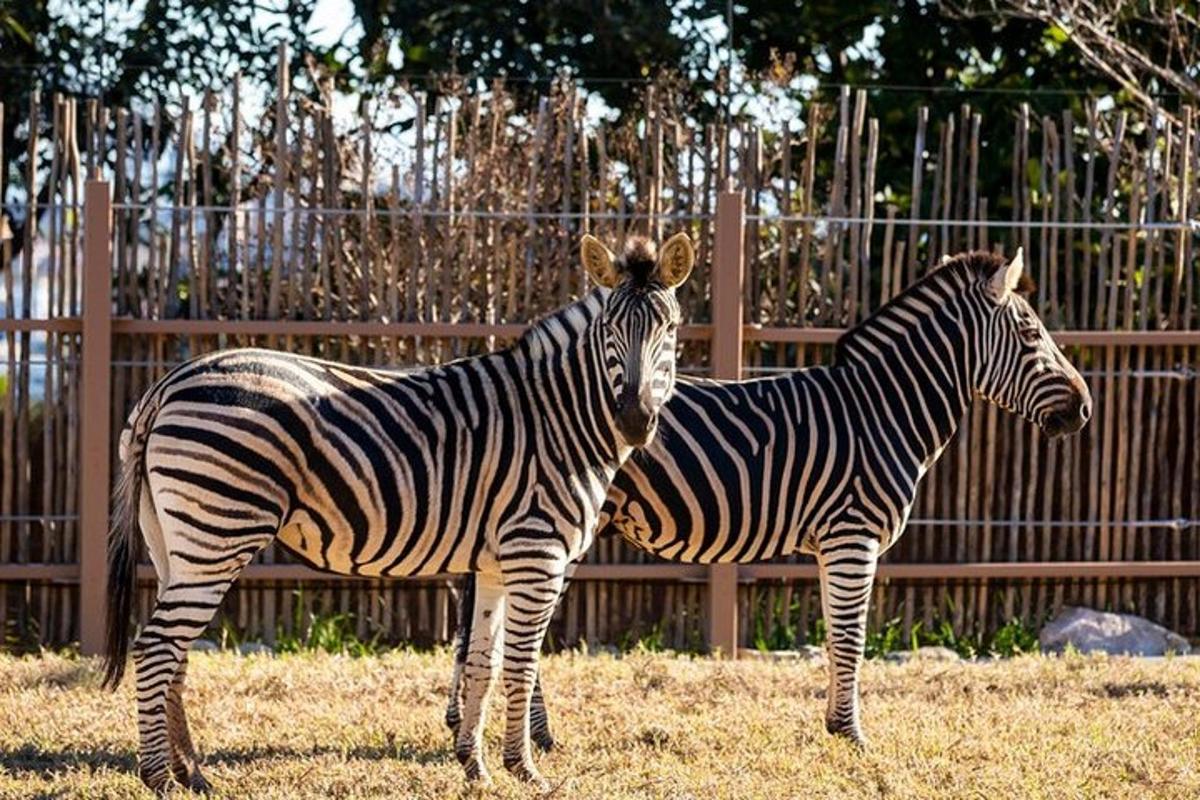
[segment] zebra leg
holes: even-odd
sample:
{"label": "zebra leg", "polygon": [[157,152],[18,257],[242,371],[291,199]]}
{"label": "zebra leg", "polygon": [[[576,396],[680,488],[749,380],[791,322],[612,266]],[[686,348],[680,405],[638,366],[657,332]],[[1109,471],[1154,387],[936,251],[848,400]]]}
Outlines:
{"label": "zebra leg", "polygon": [[517,778],[544,788],[548,786],[535,767],[531,754],[530,731],[531,700],[538,673],[538,662],[541,646],[563,586],[562,569],[550,563],[537,565],[536,569],[515,569],[504,574],[509,599],[506,607],[504,670],[506,702],[506,729],[503,748],[503,764]]}
{"label": "zebra leg", "polygon": [[[460,586],[459,616],[454,649],[455,661],[445,718],[446,725],[457,738],[462,718],[462,705],[464,697],[462,678],[462,672],[467,656],[474,613],[475,574],[467,574]],[[535,682],[531,701],[530,720],[531,740],[542,752],[550,752],[557,744],[551,732],[541,686],[539,669]]]}
{"label": "zebra leg", "polygon": [[557,745],[551,732],[540,681],[540,667],[536,673],[531,697],[530,720],[530,733],[532,742],[543,752],[550,752]]}
{"label": "zebra leg", "polygon": [[[544,752],[549,752],[556,747],[556,741],[551,733],[547,710],[545,704],[541,684],[540,665],[535,677],[531,701],[530,720],[531,739],[536,746]],[[560,605],[576,569],[578,562],[572,562],[567,571],[563,582],[561,591],[556,605]]]}
{"label": "zebra leg", "polygon": [[[233,579],[229,577],[213,581],[197,575],[190,584],[171,575],[171,583],[161,591],[153,613],[133,644],[132,653],[135,662],[139,736],[139,774],[143,782],[157,794],[165,794],[170,784],[172,755],[170,744],[169,698],[188,648],[205,630]],[[180,696],[175,700],[182,720],[182,700]]]}
{"label": "zebra leg", "polygon": [[468,780],[488,783],[490,779],[483,760],[482,737],[487,700],[500,665],[498,656],[504,633],[502,625],[505,602],[505,590],[499,576],[480,573],[475,582],[472,621],[461,668],[458,672],[463,700],[461,720],[457,730],[455,750],[457,758],[463,764]]}
{"label": "zebra leg", "polygon": [[859,672],[865,644],[865,631],[867,612],[878,555],[878,541],[864,538],[851,540],[843,535],[822,543],[818,556],[822,602],[827,631],[827,649],[829,657],[830,680],[827,698],[826,727],[828,732],[848,738],[862,748],[868,743],[861,732],[859,702]]}
{"label": "zebra leg", "polygon": [[454,647],[454,666],[447,707],[445,714],[445,723],[456,739],[461,724],[463,696],[462,673],[467,657],[474,613],[475,585],[475,573],[469,573],[460,580],[458,596],[458,616]]}
{"label": "zebra leg", "polygon": [[[455,638],[454,651],[455,661],[445,718],[445,723],[456,739],[462,720],[463,687],[462,672],[467,656],[474,613],[475,585],[475,574],[466,574],[459,587],[458,624]],[[531,740],[541,751],[548,752],[557,745],[551,732],[541,687],[539,671],[535,679],[531,703],[530,718]]]}
{"label": "zebra leg", "polygon": [[199,761],[190,734],[182,699],[185,685],[188,662],[186,653],[177,670],[166,697],[166,719],[169,748],[169,764],[172,773],[179,784],[193,792],[204,793],[209,791],[211,787],[201,773],[199,767]]}

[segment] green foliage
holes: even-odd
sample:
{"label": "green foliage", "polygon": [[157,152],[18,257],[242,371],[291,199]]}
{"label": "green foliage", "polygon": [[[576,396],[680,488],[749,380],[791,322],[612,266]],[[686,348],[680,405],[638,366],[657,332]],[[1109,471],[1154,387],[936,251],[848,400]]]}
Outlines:
{"label": "green foliage", "polygon": [[963,658],[974,658],[987,651],[983,645],[983,634],[976,632],[959,634],[955,632],[953,624],[948,620],[944,619],[927,628],[920,622],[914,623],[912,633],[909,638],[910,646],[915,645],[915,647],[930,646],[944,647],[954,651]]}
{"label": "green foliage", "polygon": [[778,650],[792,649],[801,644],[819,646],[824,644],[826,633],[824,618],[817,617],[807,631],[798,630],[792,620],[800,614],[799,598],[794,598],[790,608],[784,608],[782,597],[777,597],[774,612],[769,615],[772,620],[769,631],[766,620],[768,616],[766,606],[762,605],[752,611],[753,634],[752,639],[754,648],[762,652]]}
{"label": "green foliage", "polygon": [[890,620],[881,628],[867,633],[865,644],[865,658],[878,658],[902,648],[903,643],[902,629],[899,618]]}
{"label": "green foliage", "polygon": [[[1018,619],[1012,619],[990,634],[977,630],[957,632],[949,619],[943,619],[927,625],[921,621],[914,622],[906,637],[901,617],[886,620],[880,627],[869,628],[865,640],[865,657],[882,658],[890,653],[927,647],[945,647],[968,659],[986,656],[1005,658],[1038,651],[1037,627]],[[798,636],[793,619],[799,615],[799,602],[794,600],[790,614],[784,614],[781,607],[771,617],[774,621],[768,631],[766,608],[761,605],[752,616],[753,646],[760,651],[793,649],[799,644],[822,646],[826,638],[826,625],[823,617],[817,617],[806,632]]]}
{"label": "green foliage", "polygon": [[989,648],[991,654],[1000,657],[1010,657],[1021,654],[1037,652],[1039,648],[1037,630],[1018,619],[1012,619],[993,634]]}
{"label": "green foliage", "polygon": [[279,653],[317,652],[346,655],[357,657],[376,655],[384,650],[378,633],[366,641],[357,636],[354,614],[348,613],[321,614],[311,611],[306,618],[303,611],[303,594],[297,590],[291,630],[287,631],[280,627],[276,635],[275,651]]}
{"label": "green foliage", "polygon": [[765,609],[756,609],[753,618],[754,630],[753,637],[754,647],[760,651],[792,649],[797,644],[797,637],[795,627],[792,623],[793,613],[787,613],[792,610],[783,608],[784,598],[781,596],[776,598],[774,612],[770,617],[773,621],[769,631],[767,627]]}
{"label": "green foliage", "polygon": [[312,613],[302,634],[298,635],[281,632],[277,636],[275,648],[278,653],[320,652],[358,657],[376,655],[382,652],[378,635],[364,641],[356,635],[353,615],[346,613],[327,615],[319,615]]}
{"label": "green foliage", "polygon": [[661,622],[655,622],[648,631],[629,630],[622,633],[618,640],[618,648],[624,653],[635,651],[660,652],[667,650],[664,630]]}
{"label": "green foliage", "polygon": [[240,646],[243,642],[244,638],[231,621],[223,615],[220,619],[218,639],[218,645],[223,650],[233,650]]}

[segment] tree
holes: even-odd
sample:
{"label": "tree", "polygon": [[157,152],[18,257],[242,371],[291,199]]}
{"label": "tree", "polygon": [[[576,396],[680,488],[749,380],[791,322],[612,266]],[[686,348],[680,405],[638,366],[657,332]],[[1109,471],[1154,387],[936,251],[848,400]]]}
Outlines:
{"label": "tree", "polygon": [[1161,93],[1178,93],[1186,103],[1200,102],[1200,3],[1183,0],[1135,0],[992,0],[987,3],[970,3],[955,10],[964,19],[985,18],[1028,21],[1043,25],[1053,38],[1072,47],[1087,65],[1119,86],[1143,108],[1161,110]]}
{"label": "tree", "polygon": [[394,2],[387,0],[353,0],[354,13],[363,26],[355,57],[365,88],[394,69],[389,57],[397,52],[402,60],[401,71],[420,80],[450,73],[509,77],[512,89],[528,99],[536,95],[536,86],[562,71],[580,76],[583,84],[603,97],[613,108],[624,109],[635,99],[639,84],[663,69],[677,69],[701,78],[715,44],[707,39],[696,23],[712,14],[710,0],[682,3],[665,0],[611,0],[601,3],[584,0],[551,0],[547,2],[480,2],[429,0]]}
{"label": "tree", "polygon": [[[131,12],[122,4],[96,0],[53,5],[46,0],[0,0],[0,97],[4,101],[3,159],[0,163],[0,201],[22,203],[27,155],[23,133],[32,94],[37,89],[45,96],[55,92],[95,98],[110,106],[178,100],[181,87],[220,86],[238,69],[252,79],[270,80],[274,73],[276,41],[284,40],[298,43],[293,51],[297,67],[306,48],[306,28],[316,0],[279,0],[269,13],[258,4],[210,0],[148,0],[139,13]],[[24,213],[18,210],[13,243],[18,251],[23,240]]]}

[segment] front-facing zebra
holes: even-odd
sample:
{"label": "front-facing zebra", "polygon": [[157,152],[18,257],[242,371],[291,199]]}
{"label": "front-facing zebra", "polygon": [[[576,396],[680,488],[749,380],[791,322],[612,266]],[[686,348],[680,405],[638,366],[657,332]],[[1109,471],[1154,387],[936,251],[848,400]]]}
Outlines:
{"label": "front-facing zebra", "polygon": [[653,436],[660,407],[674,388],[678,306],[673,291],[692,270],[694,251],[685,234],[666,242],[659,258],[645,240],[633,240],[620,260],[589,235],[582,244],[583,263],[600,288],[537,323],[506,351],[398,374],[259,350],[235,350],[198,358],[170,372],[137,405],[121,438],[121,470],[109,547],[109,635],[106,682],[115,688],[124,670],[136,570],[136,538],[140,529],[158,578],[157,604],[133,646],[137,675],[140,776],[151,789],[166,792],[171,776],[194,791],[206,789],[190,739],[182,703],[188,648],[209,624],[229,587],[256,552],[276,538],[306,562],[322,570],[359,576],[408,576],[477,572],[481,613],[463,674],[466,710],[455,749],[470,778],[487,779],[481,749],[483,713],[501,643],[507,711],[503,764],[521,779],[542,782],[531,759],[527,721],[538,653],[568,565],[588,549],[609,483],[629,454]]}
{"label": "front-facing zebra", "polygon": [[[831,672],[826,728],[862,744],[857,678],[864,647],[867,607],[879,556],[903,534],[920,480],[946,447],[975,397],[983,397],[1037,424],[1051,437],[1079,431],[1092,414],[1087,385],[1057,347],[1025,297],[1031,289],[1019,252],[1011,263],[988,253],[967,253],[948,260],[838,340],[832,366],[804,369],[774,378],[733,383],[685,380],[663,410],[661,435],[617,474],[602,513],[600,532],[618,533],[637,546],[667,559],[692,563],[752,563],[801,552],[817,556]],[[532,710],[535,740],[544,748],[552,743],[538,685]],[[459,695],[453,688],[446,723],[458,726]]]}

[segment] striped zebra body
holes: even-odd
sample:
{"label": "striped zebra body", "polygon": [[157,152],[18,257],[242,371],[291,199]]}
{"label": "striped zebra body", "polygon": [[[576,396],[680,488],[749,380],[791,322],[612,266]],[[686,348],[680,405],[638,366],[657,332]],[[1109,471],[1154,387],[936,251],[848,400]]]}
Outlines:
{"label": "striped zebra body", "polygon": [[[613,412],[598,374],[566,375],[579,381],[554,390],[532,367],[541,360],[519,349],[404,374],[354,367],[264,350],[225,351],[190,362],[161,381],[145,447],[147,482],[158,514],[213,538],[174,548],[174,558],[201,568],[218,567],[252,553],[275,538],[312,567],[339,574],[372,577],[401,577],[495,569],[501,544],[537,531],[529,546],[540,550],[551,533],[562,556],[572,560],[586,550],[611,477],[629,450],[610,436],[586,436],[609,426],[598,418],[580,427],[565,414],[554,414],[546,399],[556,391],[589,395],[580,406]],[[600,303],[594,296],[577,307],[590,320]],[[236,551],[222,549],[231,538],[245,541]],[[559,333],[567,347],[574,332],[565,325]],[[481,488],[464,494],[461,485]]]}
{"label": "striped zebra body", "polygon": [[[734,383],[683,380],[663,411],[660,436],[618,471],[601,516],[600,528],[665,559],[694,563],[751,563],[804,552],[817,557],[831,669],[826,728],[862,743],[858,698],[858,670],[864,646],[866,614],[878,557],[903,534],[921,479],[951,440],[973,399],[980,395],[1016,412],[1055,436],[1080,429],[1090,415],[1090,397],[1081,377],[1063,357],[1019,291],[1020,256],[1010,264],[984,253],[960,256],[930,274],[839,340],[833,366],[808,368],[773,378]],[[539,725],[533,735],[543,745],[551,741],[547,726]],[[536,709],[537,721],[545,723],[545,709]]]}
{"label": "striped zebra body", "polygon": [[455,749],[470,778],[486,779],[481,743],[484,706],[502,652],[508,710],[503,762],[521,779],[542,782],[530,757],[527,723],[538,652],[568,565],[588,548],[609,483],[622,462],[653,435],[659,409],[674,386],[675,332],[679,313],[673,290],[692,268],[687,238],[664,246],[664,259],[686,246],[686,270],[669,272],[641,241],[616,265],[607,251],[588,270],[605,286],[540,321],[507,350],[431,368],[400,372],[354,367],[266,350],[236,350],[201,357],[171,371],[135,407],[121,442],[122,469],[110,553],[109,684],[118,684],[124,665],[137,529],[143,536],[160,583],[156,607],[133,647],[137,671],[141,777],[153,790],[165,791],[171,776],[192,789],[208,788],[198,769],[181,703],[187,648],[208,626],[228,588],[259,549],[276,539],[314,568],[346,575],[382,577],[477,572],[479,617],[463,673],[465,718]]}

